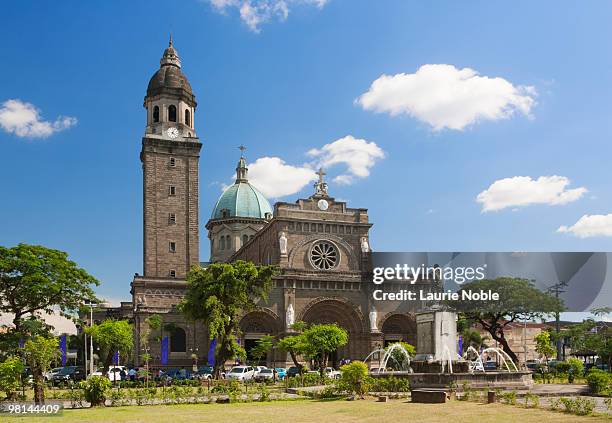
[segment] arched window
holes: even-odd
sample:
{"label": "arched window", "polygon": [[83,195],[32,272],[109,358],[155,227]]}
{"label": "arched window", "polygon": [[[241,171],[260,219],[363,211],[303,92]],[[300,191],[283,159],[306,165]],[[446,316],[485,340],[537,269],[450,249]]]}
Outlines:
{"label": "arched window", "polygon": [[154,106],[153,113],[153,122],[159,122],[159,108],[158,106]]}
{"label": "arched window", "polygon": [[190,112],[187,108],[185,111],[185,123],[187,126],[191,126],[191,119]]}
{"label": "arched window", "polygon": [[244,234],[246,235],[243,235],[242,240],[242,245],[244,246],[249,240],[249,239],[248,235]]}
{"label": "arched window", "polygon": [[230,236],[228,234],[226,237],[226,241],[227,249],[231,249],[232,245]]}
{"label": "arched window", "polygon": [[185,330],[179,327],[175,327],[171,334],[170,341],[170,352],[186,352],[186,335]]}
{"label": "arched window", "polygon": [[223,236],[221,236],[220,241],[220,250],[224,250],[225,248],[225,237]]}
{"label": "arched window", "polygon": [[170,105],[168,109],[168,118],[170,122],[176,122],[177,119],[176,106],[172,105]]}

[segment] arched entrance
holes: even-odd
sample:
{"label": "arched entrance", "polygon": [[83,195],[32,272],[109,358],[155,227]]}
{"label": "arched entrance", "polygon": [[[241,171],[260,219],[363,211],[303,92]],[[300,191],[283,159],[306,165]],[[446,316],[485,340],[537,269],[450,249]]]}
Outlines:
{"label": "arched entrance", "polygon": [[240,322],[240,328],[242,332],[242,336],[240,341],[245,349],[247,354],[247,362],[249,363],[266,365],[269,362],[268,357],[263,357],[259,363],[254,363],[254,358],[252,355],[252,349],[256,344],[257,340],[266,335],[275,335],[279,332],[280,323],[279,318],[271,310],[263,309],[251,312],[245,315]]}
{"label": "arched entrance", "polygon": [[385,347],[390,344],[399,341],[406,342],[416,347],[416,321],[413,315],[406,314],[394,313],[386,316],[382,326],[382,332],[384,336],[384,345]]}
{"label": "arched entrance", "polygon": [[359,343],[363,333],[363,317],[356,307],[348,301],[343,299],[317,299],[310,303],[303,311],[299,319],[309,324],[329,324],[334,323],[348,331],[349,337],[348,344],[340,348],[329,356],[329,364],[336,369],[341,359],[355,359],[360,357]]}

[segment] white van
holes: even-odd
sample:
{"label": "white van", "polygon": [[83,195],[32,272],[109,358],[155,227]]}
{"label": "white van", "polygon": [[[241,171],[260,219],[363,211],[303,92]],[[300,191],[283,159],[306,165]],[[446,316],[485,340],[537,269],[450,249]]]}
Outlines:
{"label": "white van", "polygon": [[245,381],[253,379],[255,372],[254,368],[251,366],[236,366],[231,369],[229,373],[226,374],[226,379],[232,380]]}

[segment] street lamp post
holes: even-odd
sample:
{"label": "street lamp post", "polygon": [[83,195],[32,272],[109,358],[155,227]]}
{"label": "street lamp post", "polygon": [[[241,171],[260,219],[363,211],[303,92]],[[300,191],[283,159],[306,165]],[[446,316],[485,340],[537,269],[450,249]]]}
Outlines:
{"label": "street lamp post", "polygon": [[[90,336],[89,355],[89,373],[91,376],[94,372],[93,365],[93,338],[94,337]],[[93,305],[97,303],[90,302],[85,304],[85,305],[89,306],[90,310],[90,329],[93,325]]]}

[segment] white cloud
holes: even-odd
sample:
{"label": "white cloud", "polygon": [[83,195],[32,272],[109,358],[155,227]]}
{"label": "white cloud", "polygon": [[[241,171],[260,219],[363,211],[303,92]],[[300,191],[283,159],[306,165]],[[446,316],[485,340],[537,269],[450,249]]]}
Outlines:
{"label": "white cloud", "polygon": [[294,166],[286,164],[283,160],[277,157],[263,157],[248,165],[249,173],[248,172],[249,181],[268,198],[276,198],[296,193],[300,191],[309,183],[317,179],[317,176],[314,170],[306,165],[300,166]]}
{"label": "white cloud", "polygon": [[568,227],[564,225],[558,228],[557,232],[564,233],[570,233],[580,238],[584,238],[600,236],[612,236],[612,214],[605,215],[584,215],[573,225]]}
{"label": "white cloud", "polygon": [[411,74],[401,73],[393,75],[382,75],[372,83],[368,91],[355,100],[363,109],[393,115],[406,114],[428,124],[436,131],[447,129],[461,130],[479,121],[507,119],[517,112],[529,116],[535,104],[536,90],[530,86],[516,86],[501,77],[480,76],[475,70],[468,68],[458,69],[452,65],[442,64],[427,64],[420,67],[416,72]]}
{"label": "white cloud", "polygon": [[42,120],[39,110],[32,104],[16,99],[11,99],[4,102],[0,108],[0,128],[9,133],[12,133],[19,137],[44,138],[49,136],[56,132],[69,128],[77,123],[77,119],[73,117],[60,116],[54,122]]}
{"label": "white cloud", "polygon": [[[341,185],[347,185],[353,183],[355,179],[369,176],[370,170],[378,160],[384,158],[384,151],[373,142],[369,142],[363,139],[357,139],[349,135],[325,145],[319,149],[312,149],[306,153],[313,160],[300,165],[287,164],[284,160],[278,157],[259,157],[255,162],[248,164],[248,175],[249,181],[268,198],[277,198],[298,193],[310,183],[319,179],[315,169],[322,167],[327,171],[336,165],[344,165],[342,172],[333,178],[334,183]],[[230,185],[221,184],[223,191]]]}
{"label": "white cloud", "polygon": [[328,168],[337,164],[346,164],[348,167],[348,174],[339,175],[335,178],[335,182],[342,184],[348,184],[352,183],[354,177],[364,178],[370,175],[370,170],[378,160],[384,158],[384,151],[374,142],[369,142],[363,139],[357,139],[350,135],[348,135],[331,143],[325,145],[319,149],[311,149],[307,154],[311,157],[317,159],[316,167]]}
{"label": "white cloud", "polygon": [[304,5],[313,5],[320,9],[327,4],[328,0],[209,0],[214,9],[221,13],[227,13],[228,10],[233,9],[238,10],[241,19],[248,27],[253,32],[259,33],[261,24],[266,23],[274,19],[278,19],[281,21],[285,21],[289,15],[290,7],[301,4]]}
{"label": "white cloud", "polygon": [[492,183],[489,188],[483,191],[477,196],[476,201],[482,204],[482,212],[496,211],[511,207],[519,207],[534,204],[560,205],[572,202],[577,200],[587,192],[586,188],[582,187],[571,189],[565,189],[571,183],[567,177],[552,175],[554,176],[542,176],[535,180],[527,176],[517,176],[498,180]]}

